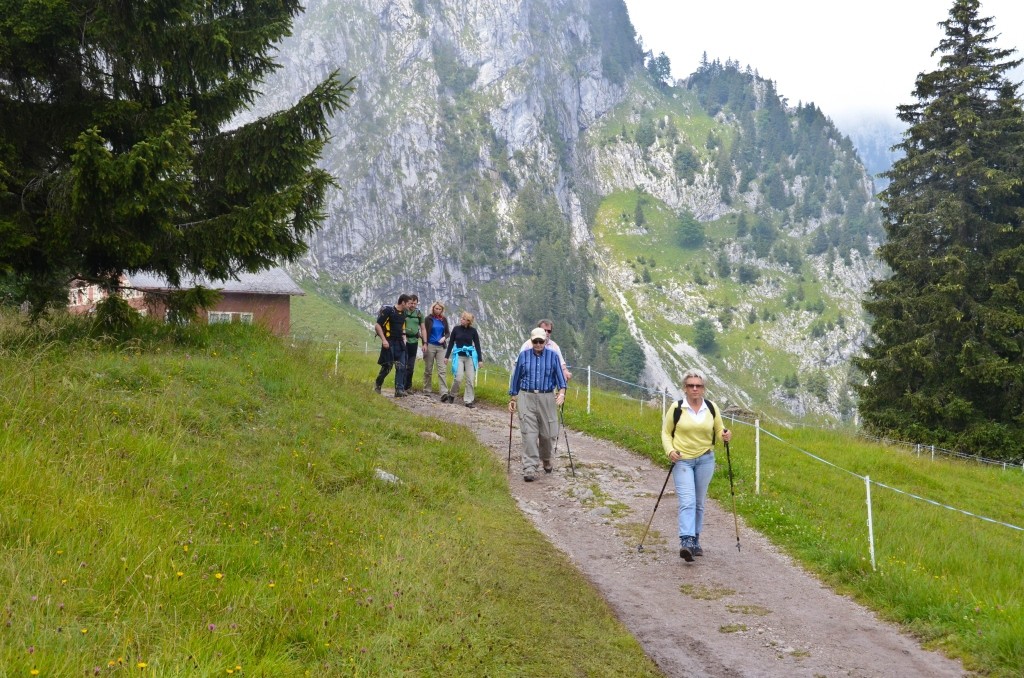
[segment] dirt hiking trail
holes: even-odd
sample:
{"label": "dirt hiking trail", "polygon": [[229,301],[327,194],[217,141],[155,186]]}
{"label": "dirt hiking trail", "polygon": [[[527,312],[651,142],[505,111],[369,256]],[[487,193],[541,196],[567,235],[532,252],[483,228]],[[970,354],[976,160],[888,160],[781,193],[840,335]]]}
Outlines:
{"label": "dirt hiking trail", "polygon": [[[539,474],[536,482],[524,483],[519,459],[521,443],[517,420],[513,422],[510,488],[521,510],[555,546],[564,552],[605,597],[617,615],[667,677],[781,676],[834,677],[940,677],[969,675],[958,662],[921,648],[912,637],[845,597],[837,595],[770,545],[761,535],[740,525],[741,552],[736,550],[736,533],[731,510],[708,499],[701,541],[706,554],[690,565],[679,559],[676,520],[677,500],[669,482],[641,554],[636,548],[668,470],[608,442],[566,429],[576,477],[572,476],[563,434],[559,441],[553,474]],[[410,411],[465,426],[506,465],[508,455],[509,411],[482,404],[466,409],[459,398],[454,404],[441,404],[438,397],[418,393],[395,402]],[[733,442],[733,455],[750,447],[739,430]],[[727,473],[724,451],[719,451],[716,474]],[[571,408],[566,406],[567,423],[571,425]]]}

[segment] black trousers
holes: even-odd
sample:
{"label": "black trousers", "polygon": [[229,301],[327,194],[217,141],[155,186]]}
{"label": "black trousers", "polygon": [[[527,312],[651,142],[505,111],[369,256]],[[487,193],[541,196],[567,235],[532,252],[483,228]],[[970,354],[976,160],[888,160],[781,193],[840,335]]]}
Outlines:
{"label": "black trousers", "polygon": [[395,368],[395,390],[400,391],[405,390],[406,378],[406,351],[405,346],[396,341],[389,343],[389,348],[386,349],[382,348],[378,362],[381,366],[375,383],[378,388],[382,386],[385,379],[392,369]]}
{"label": "black trousers", "polygon": [[407,341],[405,352],[405,366],[406,370],[405,389],[408,390],[412,388],[413,382],[413,376],[417,353],[419,348],[419,342],[412,343]]}

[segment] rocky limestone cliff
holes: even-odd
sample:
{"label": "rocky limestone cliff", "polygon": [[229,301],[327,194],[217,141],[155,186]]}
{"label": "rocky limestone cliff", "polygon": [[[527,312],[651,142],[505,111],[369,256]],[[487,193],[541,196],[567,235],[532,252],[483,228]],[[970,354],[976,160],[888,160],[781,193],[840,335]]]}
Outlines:
{"label": "rocky limestone cliff", "polygon": [[[608,20],[625,7],[617,0],[310,0],[280,52],[281,71],[267,85],[257,108],[260,112],[287,104],[332,71],[358,76],[351,109],[338,115],[322,162],[340,184],[331,197],[327,219],[292,272],[371,311],[403,292],[416,291],[424,302],[443,299],[452,313],[465,309],[476,313],[491,358],[510,359],[525,332],[515,309],[525,258],[535,255],[524,244],[519,210],[524,189],[534,183],[552,195],[580,254],[598,262],[598,287],[608,293],[647,357],[645,381],[656,389],[673,385],[686,365],[706,368],[728,400],[756,407],[750,386],[788,412],[838,415],[847,389],[844,363],[866,335],[858,300],[879,268],[873,259],[849,255],[808,257],[832,308],[839,308],[848,322],[813,338],[807,330],[816,319],[797,310],[759,328],[758,344],[720,357],[701,355],[688,340],[694,315],[716,316],[703,286],[683,277],[651,290],[639,285],[618,253],[595,242],[595,217],[609,194],[637,190],[671,210],[687,210],[703,222],[718,222],[740,211],[768,210],[764,178],[741,184],[741,170],[718,157],[740,132],[740,123],[725,110],[710,117],[685,90],[654,86],[628,53],[634,34],[626,19],[609,34]],[[763,351],[784,353],[789,364],[825,375],[827,387],[814,398],[804,390],[782,389]],[[733,306],[734,317],[754,312],[786,292],[782,273],[743,291]],[[688,115],[700,121],[671,144],[660,137],[650,146],[637,143],[636,125],[660,114],[660,124],[685,126]],[[791,224],[793,239],[808,238],[848,202],[834,180],[824,179],[833,198],[819,216]],[[642,320],[667,295],[689,299],[686,314],[668,314],[677,327],[668,332]],[[752,263],[769,272],[778,265],[734,241],[724,249],[733,265]],[[674,168],[674,154],[682,144],[691,147],[700,167],[685,179]],[[799,202],[810,179],[787,169],[786,196]],[[720,150],[711,149],[708,130],[726,140]],[[723,179],[735,196],[723,200]],[[772,95],[759,80],[757,97]]]}
{"label": "rocky limestone cliff", "polygon": [[[602,76],[600,45],[594,45],[588,27],[589,2],[582,0],[545,1],[363,0],[312,0],[281,50],[282,71],[268,86],[260,107],[276,107],[334,69],[359,76],[352,108],[337,117],[334,140],[322,159],[341,185],[332,197],[325,226],[311,242],[308,258],[299,266],[301,275],[345,280],[351,285],[353,303],[368,309],[413,289],[424,299],[445,299],[453,309],[469,308],[487,325],[503,319],[480,294],[480,284],[505,276],[519,255],[513,215],[519,186],[537,176],[552,187],[579,243],[590,236],[578,188],[577,146],[581,133],[620,101],[623,89]],[[464,224],[477,219],[483,198],[494,212],[502,265],[464,266],[459,254],[465,247]]]}

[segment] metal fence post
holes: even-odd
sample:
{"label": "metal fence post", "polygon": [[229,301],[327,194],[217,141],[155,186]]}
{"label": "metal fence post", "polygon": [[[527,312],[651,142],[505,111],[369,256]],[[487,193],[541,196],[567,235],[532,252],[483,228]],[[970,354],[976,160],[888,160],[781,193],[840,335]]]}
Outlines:
{"label": "metal fence post", "polygon": [[865,476],[866,490],[867,514],[867,521],[869,541],[869,546],[872,569],[874,572],[876,569],[876,563],[874,542],[873,533],[872,508],[871,495],[871,484],[869,476]]}
{"label": "metal fence post", "polygon": [[587,414],[589,415],[591,412],[591,367],[589,364],[587,367],[587,376],[588,374],[587,383]]}
{"label": "metal fence post", "polygon": [[755,494],[760,495],[760,424],[759,419],[755,419]]}

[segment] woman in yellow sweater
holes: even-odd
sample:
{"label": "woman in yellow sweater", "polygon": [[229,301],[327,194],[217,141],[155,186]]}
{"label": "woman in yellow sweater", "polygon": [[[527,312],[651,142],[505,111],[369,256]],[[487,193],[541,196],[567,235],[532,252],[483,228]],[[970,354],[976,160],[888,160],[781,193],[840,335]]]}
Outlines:
{"label": "woman in yellow sweater", "polygon": [[715,467],[714,447],[718,438],[728,443],[732,433],[724,427],[719,408],[704,398],[705,376],[700,370],[688,370],[683,378],[684,398],[669,409],[664,419],[661,434],[664,449],[673,466],[674,484],[678,500],[678,521],[681,546],[679,556],[688,562],[703,554],[699,541],[707,492]]}

